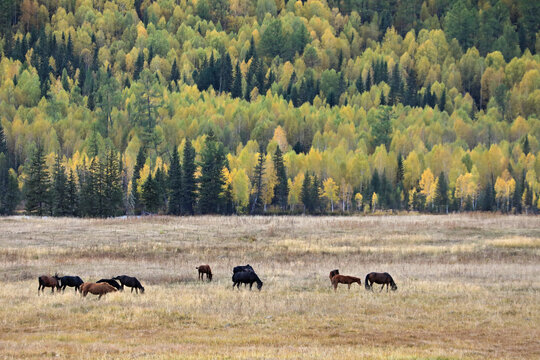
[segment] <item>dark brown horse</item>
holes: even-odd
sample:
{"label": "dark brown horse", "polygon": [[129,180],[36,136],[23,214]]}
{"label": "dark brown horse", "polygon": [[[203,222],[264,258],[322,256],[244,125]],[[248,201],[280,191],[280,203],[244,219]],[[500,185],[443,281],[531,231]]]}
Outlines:
{"label": "dark brown horse", "polygon": [[104,295],[111,292],[115,292],[118,290],[111,285],[107,283],[90,283],[86,282],[88,283],[83,283],[80,287],[83,298],[84,297],[89,293],[96,295],[99,295],[98,298],[99,299]]}
{"label": "dark brown horse", "polygon": [[51,290],[53,294],[56,287],[59,292],[60,288],[60,276],[59,278],[57,273],[53,276],[41,275],[38,279],[39,284],[38,289],[38,296],[40,291],[44,292],[45,287],[51,287]]}
{"label": "dark brown horse", "polygon": [[372,272],[367,274],[365,278],[365,286],[366,290],[373,290],[372,287],[373,283],[382,284],[381,292],[385,285],[386,285],[388,293],[388,286],[390,285],[393,291],[397,290],[397,286],[394,281],[392,277],[387,272],[383,273]]}
{"label": "dark brown horse", "polygon": [[339,274],[339,270],[337,269],[333,270],[329,273],[330,282],[331,280],[332,282],[332,279],[334,276]]}
{"label": "dark brown horse", "polygon": [[198,269],[198,279],[202,281],[204,277],[204,274],[206,274],[207,280],[210,281],[212,280],[212,274],[211,269],[209,265],[201,265],[195,268]]}
{"label": "dark brown horse", "polygon": [[361,287],[361,279],[356,277],[336,274],[332,277],[331,281],[335,291],[337,290],[338,283],[347,284],[349,290],[352,283],[358,283]]}

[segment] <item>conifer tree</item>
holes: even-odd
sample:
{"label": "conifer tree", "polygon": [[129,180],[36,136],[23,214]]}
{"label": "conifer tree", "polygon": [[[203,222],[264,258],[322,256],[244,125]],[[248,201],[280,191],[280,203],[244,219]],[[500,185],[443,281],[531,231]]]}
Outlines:
{"label": "conifer tree", "polygon": [[199,207],[202,214],[219,213],[223,200],[222,194],[225,181],[223,171],[226,159],[224,152],[223,145],[216,140],[214,134],[211,130],[206,139],[206,143],[201,155],[201,176],[199,181],[200,185],[200,194]]}
{"label": "conifer tree", "polygon": [[180,215],[182,211],[182,195],[183,191],[182,186],[182,170],[179,159],[178,151],[176,145],[173,149],[169,171],[169,180],[168,184],[169,202],[168,210],[169,214],[176,215]]}
{"label": "conifer tree", "polygon": [[122,207],[123,194],[122,190],[120,161],[114,153],[112,149],[110,149],[102,166],[104,169],[103,189],[104,203],[102,216],[115,216],[119,214]]}
{"label": "conifer tree", "polygon": [[283,160],[282,153],[279,146],[277,146],[273,159],[275,172],[276,170],[277,183],[274,189],[274,201],[282,210],[286,210],[287,206],[289,190],[287,176],[286,171]]}
{"label": "conifer tree", "polygon": [[231,96],[234,98],[238,98],[242,97],[242,76],[239,64],[239,62],[237,62],[235,69],[234,81],[233,82],[231,92]]}
{"label": "conifer tree", "polygon": [[[0,152],[0,215],[8,215],[12,213],[16,207],[19,199],[19,192],[17,179],[13,171],[9,169],[9,162],[7,156],[7,152]],[[0,142],[1,145],[1,139]]]}
{"label": "conifer tree", "polygon": [[79,216],[79,209],[78,211],[79,204],[78,199],[79,201],[79,196],[76,182],[75,177],[73,170],[70,170],[69,176],[67,184],[67,200],[69,209],[68,214],[72,216]]}
{"label": "conifer tree", "polygon": [[261,148],[259,152],[258,160],[254,170],[254,175],[253,184],[254,194],[251,206],[250,214],[260,213],[262,206],[262,199],[263,185],[262,180],[264,173],[264,154]]}
{"label": "conifer tree", "polygon": [[444,172],[441,172],[438,178],[436,191],[435,198],[435,202],[439,208],[439,211],[444,211],[448,213],[449,200],[448,195],[448,184]]}
{"label": "conifer tree", "polygon": [[153,178],[151,172],[146,179],[142,187],[141,196],[142,203],[145,211],[151,213],[156,213],[159,203],[159,196],[157,188],[156,183]]}
{"label": "conifer tree", "polygon": [[180,78],[180,74],[178,68],[176,59],[175,57],[171,70],[170,81],[173,82],[177,83]]}
{"label": "conifer tree", "polygon": [[141,146],[137,155],[136,162],[135,166],[133,170],[132,183],[132,190],[131,190],[133,201],[134,208],[133,210],[136,214],[140,213],[140,192],[139,194],[137,183],[140,177],[140,173],[146,161],[145,148]]}
{"label": "conifer tree", "polygon": [[301,190],[301,200],[304,206],[304,213],[311,213],[312,211],[313,206],[312,197],[312,193],[311,188],[312,184],[310,175],[306,171],[304,178],[304,179]]}
{"label": "conifer tree", "polygon": [[45,215],[49,210],[49,190],[50,184],[48,171],[46,167],[44,150],[42,145],[38,143],[34,150],[29,163],[29,167],[27,171],[28,175],[25,184],[26,212],[30,214],[34,214],[40,216]]}
{"label": "conifer tree", "polygon": [[183,156],[182,177],[181,181],[182,191],[182,202],[181,207],[183,212],[186,214],[194,215],[195,211],[195,207],[197,200],[197,195],[198,185],[197,180],[195,177],[195,173],[197,168],[195,162],[195,150],[192,145],[189,137],[185,142]]}
{"label": "conifer tree", "polygon": [[64,216],[69,215],[69,205],[67,193],[68,188],[67,185],[67,177],[65,173],[65,168],[60,162],[60,157],[57,153],[55,164],[53,170],[52,176],[51,197],[51,211],[53,216]]}

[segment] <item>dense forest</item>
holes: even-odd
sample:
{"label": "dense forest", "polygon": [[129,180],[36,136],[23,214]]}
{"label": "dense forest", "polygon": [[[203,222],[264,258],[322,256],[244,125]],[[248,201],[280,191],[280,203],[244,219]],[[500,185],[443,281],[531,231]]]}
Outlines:
{"label": "dense forest", "polygon": [[62,216],[111,216],[146,213],[195,214],[218,213],[341,213],[407,210],[434,212],[465,211],[539,212],[540,201],[540,2],[525,0],[307,0],[0,0],[0,215],[24,210],[30,214]]}

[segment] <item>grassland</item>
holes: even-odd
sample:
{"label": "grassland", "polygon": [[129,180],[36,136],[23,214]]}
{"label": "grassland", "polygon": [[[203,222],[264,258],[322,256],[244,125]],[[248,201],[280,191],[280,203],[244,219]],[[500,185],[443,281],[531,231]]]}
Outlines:
{"label": "grassland", "polygon": [[[0,218],[0,357],[32,359],[55,358],[111,359],[116,358],[166,359],[263,358],[316,359],[517,358],[539,359],[540,352],[540,218],[475,214],[443,216],[319,217],[205,217],[183,218],[159,217],[95,220],[72,219]],[[37,276],[57,272],[91,280],[122,274],[136,275],[147,289],[143,296],[127,292],[110,294],[98,301],[96,297],[81,298],[68,288],[64,294],[37,296]],[[363,277],[370,271],[389,271],[399,287],[397,292],[368,292],[354,284],[349,292],[345,285],[333,293],[327,272],[338,267],[341,273]],[[252,264],[264,282],[263,291],[231,291],[231,267],[247,263]],[[198,283],[195,266],[210,263],[215,275],[212,283]]]}

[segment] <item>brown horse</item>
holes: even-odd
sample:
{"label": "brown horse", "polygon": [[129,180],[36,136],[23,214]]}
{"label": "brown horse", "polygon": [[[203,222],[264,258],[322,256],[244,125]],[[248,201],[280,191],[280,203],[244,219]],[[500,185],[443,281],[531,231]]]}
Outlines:
{"label": "brown horse", "polygon": [[54,292],[54,288],[57,288],[58,292],[60,289],[60,276],[59,278],[57,273],[53,276],[41,275],[38,279],[39,284],[38,289],[38,296],[40,291],[44,292],[45,287],[51,287],[51,290],[53,294]]}
{"label": "brown horse", "polygon": [[347,284],[349,290],[352,283],[357,283],[361,286],[361,279],[356,277],[336,274],[332,277],[331,281],[335,291],[337,290],[338,283]]}
{"label": "brown horse", "polygon": [[91,283],[85,282],[87,283],[83,283],[80,287],[82,295],[84,298],[89,293],[96,295],[99,295],[98,298],[99,299],[104,295],[111,292],[115,292],[118,290],[115,288],[107,283]]}
{"label": "brown horse", "polygon": [[337,269],[333,270],[329,273],[329,275],[330,281],[332,281],[333,276],[337,275],[339,274],[339,270]]}
{"label": "brown horse", "polygon": [[209,265],[201,265],[195,268],[198,269],[198,279],[202,281],[204,277],[204,274],[206,274],[207,280],[210,281],[212,280],[212,274],[211,269]]}
{"label": "brown horse", "polygon": [[373,283],[382,284],[380,291],[386,286],[388,291],[388,286],[390,285],[393,291],[397,290],[397,286],[391,276],[387,272],[383,273],[372,272],[367,274],[365,278],[365,286],[366,290],[373,290],[372,287]]}

